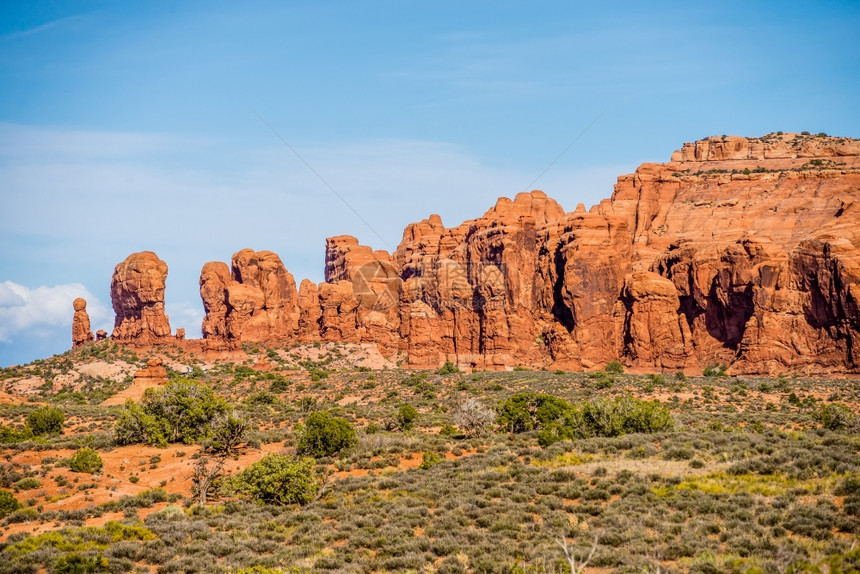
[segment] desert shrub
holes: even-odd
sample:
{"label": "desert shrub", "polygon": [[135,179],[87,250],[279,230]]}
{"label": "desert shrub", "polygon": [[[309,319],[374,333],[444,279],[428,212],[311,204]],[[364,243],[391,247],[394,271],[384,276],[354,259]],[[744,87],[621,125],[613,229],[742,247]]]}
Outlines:
{"label": "desert shrub", "polygon": [[403,430],[411,430],[414,426],[414,424],[418,417],[418,412],[411,404],[404,404],[399,407],[396,417],[397,423]]}
{"label": "desert shrub", "polygon": [[570,405],[565,400],[548,395],[529,392],[520,392],[512,396],[500,405],[496,421],[501,428],[512,433],[520,433],[538,429],[558,419],[562,414],[570,409]]}
{"label": "desert shrub", "polygon": [[166,447],[168,442],[167,436],[168,432],[166,421],[161,420],[152,415],[142,406],[129,399],[114,428],[114,434],[116,442],[121,445],[142,443]]}
{"label": "desert shrub", "polygon": [[816,420],[821,423],[824,428],[831,430],[838,430],[855,427],[856,415],[847,407],[838,403],[831,403],[820,407],[813,415]]}
{"label": "desert shrub", "polygon": [[860,496],[860,476],[849,476],[841,482],[835,490],[835,494],[843,496]]}
{"label": "desert shrub", "polygon": [[439,455],[433,452],[424,452],[422,456],[422,461],[418,468],[427,470],[441,461]]}
{"label": "desert shrub", "polygon": [[177,379],[160,388],[150,388],[146,390],[143,399],[139,405],[129,400],[114,429],[116,440],[120,444],[146,443],[164,447],[169,442],[191,443],[206,437],[211,433],[210,424],[216,415],[226,413],[229,408],[225,400],[215,396],[211,388],[198,383],[181,379]]}
{"label": "desert shrub", "polygon": [[703,376],[708,377],[727,377],[726,368],[728,368],[724,365],[715,363],[711,365],[706,366],[703,370]]}
{"label": "desert shrub", "polygon": [[60,557],[56,562],[54,567],[53,572],[59,574],[87,574],[103,572],[108,572],[108,560],[101,555],[89,555],[76,553],[72,553]]}
{"label": "desert shrub", "polygon": [[60,409],[53,407],[43,406],[30,413],[27,418],[27,426],[32,430],[33,434],[39,436],[49,434],[61,434],[65,418],[63,413]]}
{"label": "desert shrub", "polygon": [[622,374],[624,371],[623,366],[621,362],[617,360],[613,360],[608,363],[604,369],[606,373],[613,374]]}
{"label": "desert shrub", "polygon": [[273,405],[278,404],[279,400],[277,396],[268,391],[261,390],[251,393],[244,401],[248,406],[264,405]]}
{"label": "desert shrub", "polygon": [[860,572],[860,548],[855,548],[853,547],[842,554],[836,554],[829,557],[826,563],[830,574],[847,574]]}
{"label": "desert shrub", "polygon": [[210,450],[228,455],[236,452],[239,446],[243,441],[249,425],[248,419],[241,416],[234,411],[229,413],[219,413],[214,416],[210,424],[210,433],[211,437],[207,445]]}
{"label": "desert shrub", "polygon": [[20,504],[11,492],[4,490],[0,490],[0,518],[4,517],[20,508]]}
{"label": "desert shrub", "polygon": [[487,433],[491,429],[496,416],[494,411],[484,405],[478,400],[470,398],[460,403],[457,407],[454,413],[454,421],[467,436],[481,436]]}
{"label": "desert shrub", "polygon": [[288,390],[289,384],[287,380],[281,375],[276,375],[272,380],[271,385],[270,383],[269,391],[273,393],[283,393]]}
{"label": "desert shrub", "polygon": [[270,454],[245,469],[229,481],[232,488],[238,492],[246,494],[257,501],[278,505],[295,504],[305,504],[313,500],[320,488],[314,469],[314,461],[310,458],[294,459],[284,455]]}
{"label": "desert shrub", "polygon": [[502,404],[497,422],[511,432],[523,432],[529,430],[539,430],[538,443],[544,447],[559,441],[593,437],[613,437],[631,433],[650,433],[674,429],[674,420],[669,410],[657,401],[644,401],[628,396],[611,399],[602,398],[589,402],[572,405],[561,399],[544,395],[518,393]]}
{"label": "desert shrub", "polygon": [[664,406],[658,401],[643,401],[630,396],[623,396],[615,399],[610,407],[622,420],[622,434],[631,433],[652,433],[674,429],[674,420],[668,408]]}
{"label": "desert shrub", "polygon": [[0,427],[0,443],[5,444],[20,442],[31,439],[35,436],[32,430],[29,426],[26,426],[22,429],[12,427],[4,425]]}
{"label": "desert shrub", "polygon": [[654,387],[658,386],[662,386],[666,384],[666,380],[663,374],[649,374],[647,378],[650,384]]}
{"label": "desert shrub", "polygon": [[102,459],[97,452],[89,448],[85,447],[77,451],[70,459],[69,464],[69,468],[75,472],[95,474],[102,469],[103,463]]}
{"label": "desert shrub", "polygon": [[331,416],[327,411],[317,411],[308,416],[303,427],[297,431],[298,437],[296,450],[298,454],[316,457],[330,456],[356,445],[358,441],[356,433],[352,425],[345,419]]}
{"label": "desert shrub", "polygon": [[27,477],[19,480],[13,485],[16,490],[31,490],[37,488],[41,486],[41,482],[37,478],[33,477]]}
{"label": "desert shrub", "polygon": [[438,369],[438,374],[443,375],[458,373],[460,372],[459,368],[455,364],[450,361],[446,361],[443,366]]}

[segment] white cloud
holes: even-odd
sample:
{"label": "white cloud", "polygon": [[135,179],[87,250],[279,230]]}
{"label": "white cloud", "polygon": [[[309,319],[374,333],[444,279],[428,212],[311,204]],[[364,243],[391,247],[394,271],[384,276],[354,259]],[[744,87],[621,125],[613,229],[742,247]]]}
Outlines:
{"label": "white cloud", "polygon": [[82,297],[88,301],[87,309],[92,325],[105,325],[112,316],[106,307],[80,283],[74,283],[52,286],[42,286],[32,289],[10,281],[4,281],[0,286],[0,342],[12,343],[15,337],[22,333],[36,331],[54,331],[58,328],[71,325],[74,312],[72,304],[75,298]]}

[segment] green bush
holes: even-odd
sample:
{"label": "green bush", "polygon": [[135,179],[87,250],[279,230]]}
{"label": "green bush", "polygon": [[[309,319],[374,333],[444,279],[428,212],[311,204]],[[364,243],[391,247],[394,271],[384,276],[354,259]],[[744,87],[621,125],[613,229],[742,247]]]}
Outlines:
{"label": "green bush", "polygon": [[727,377],[726,368],[728,368],[724,365],[715,363],[711,365],[706,366],[703,371],[703,376],[708,377]]}
{"label": "green bush", "polygon": [[424,452],[422,456],[422,461],[418,468],[426,470],[439,463],[440,459],[439,455],[433,452]]}
{"label": "green bush", "polygon": [[33,477],[25,477],[15,482],[13,486],[17,490],[30,490],[41,487],[41,482],[37,478]]}
{"label": "green bush", "polygon": [[621,362],[617,360],[613,360],[608,363],[604,369],[606,373],[613,374],[622,374],[624,371],[623,366]]}
{"label": "green bush", "polygon": [[0,427],[0,443],[5,444],[10,444],[32,439],[34,436],[32,429],[27,425],[23,429],[19,429],[4,425]]}
{"label": "green bush", "polygon": [[55,407],[43,406],[30,413],[27,418],[27,425],[32,431],[34,435],[39,436],[49,434],[61,434],[65,418],[63,412]]}
{"label": "green bush", "polygon": [[529,392],[521,392],[515,394],[500,405],[496,422],[503,429],[512,433],[519,433],[539,429],[556,420],[566,411],[570,409],[570,405],[565,400],[548,395]]}
{"label": "green bush", "polygon": [[459,368],[455,364],[450,361],[446,361],[443,366],[438,369],[438,374],[443,375],[458,373],[460,372]]}
{"label": "green bush", "polygon": [[114,427],[115,440],[119,445],[142,443],[163,447],[168,445],[168,432],[166,421],[161,420],[150,414],[146,408],[130,399],[126,401],[125,408]]}
{"label": "green bush", "polygon": [[76,553],[73,553],[60,557],[57,561],[52,572],[59,574],[92,574],[102,572],[108,572],[108,560],[101,555],[84,555]]}
{"label": "green bush", "polygon": [[195,382],[182,379],[178,379],[170,382],[164,387],[147,389],[140,404],[129,400],[114,429],[117,444],[144,443],[163,447],[172,442],[192,443],[207,437],[212,433],[210,424],[217,415],[226,413],[230,410],[223,398],[215,396],[211,388]]}
{"label": "green bush", "polygon": [[262,390],[260,391],[256,391],[252,393],[244,399],[244,402],[251,406],[258,405],[274,405],[279,403],[279,398],[271,392]]}
{"label": "green bush", "polygon": [[852,428],[856,425],[856,416],[847,406],[837,403],[831,403],[820,407],[813,415],[816,420],[821,423],[824,428],[831,430],[838,430]]}
{"label": "green bush", "polygon": [[404,404],[399,407],[396,417],[398,425],[404,430],[411,430],[414,426],[414,424],[418,417],[418,412],[411,404]]}
{"label": "green bush", "polygon": [[270,454],[245,469],[229,482],[236,491],[247,495],[260,502],[280,505],[293,504],[305,504],[313,500],[320,488],[314,469],[314,461],[310,458],[294,459],[284,455]]}
{"label": "green bush", "polygon": [[279,375],[271,382],[270,386],[269,391],[273,393],[285,393],[288,389],[289,383],[284,377]]}
{"label": "green bush", "polygon": [[643,401],[630,396],[608,399],[602,398],[594,401],[573,405],[562,399],[543,394],[523,392],[515,394],[501,405],[496,423],[509,432],[516,433],[538,430],[538,443],[545,447],[558,441],[594,437],[613,437],[631,433],[650,433],[674,429],[674,420],[669,410],[657,401]]}
{"label": "green bush", "polygon": [[352,425],[345,419],[331,416],[327,411],[317,411],[308,416],[303,427],[298,430],[297,451],[298,455],[307,455],[315,457],[331,456],[341,451],[355,446],[358,442],[356,433]]}
{"label": "green bush", "polygon": [[13,494],[7,490],[0,489],[0,518],[4,517],[20,508],[20,504]]}
{"label": "green bush", "polygon": [[86,447],[77,451],[71,458],[69,462],[69,467],[72,471],[76,472],[94,474],[101,470],[103,466],[103,461],[99,454],[95,451]]}

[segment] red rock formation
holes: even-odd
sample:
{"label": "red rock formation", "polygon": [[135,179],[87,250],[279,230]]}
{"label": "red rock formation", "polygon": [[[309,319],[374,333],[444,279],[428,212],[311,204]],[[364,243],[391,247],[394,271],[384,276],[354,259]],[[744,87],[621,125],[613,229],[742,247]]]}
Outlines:
{"label": "red rock formation", "polygon": [[158,358],[153,358],[148,360],[146,368],[140,369],[135,372],[133,383],[136,386],[148,387],[167,384],[168,378],[166,369],[163,365],[162,359]]}
{"label": "red rock formation", "polygon": [[116,315],[114,328],[112,337],[120,342],[148,345],[163,342],[172,334],[164,309],[165,282],[168,271],[166,263],[160,260],[154,252],[145,251],[130,255],[126,260],[116,266],[111,283],[111,299]]}
{"label": "red rock formation", "polygon": [[76,348],[94,340],[93,334],[91,330],[90,321],[86,308],[86,301],[82,298],[76,298],[73,303],[74,313],[72,328],[72,348]]}
{"label": "red rock formation", "polygon": [[279,257],[274,252],[245,249],[234,254],[231,269],[221,262],[208,262],[201,271],[200,290],[206,314],[202,326],[203,337],[215,348],[224,345],[235,345],[244,342],[273,342],[289,340],[297,334],[299,316],[298,295],[294,278],[285,268]]}
{"label": "red rock formation", "polygon": [[321,309],[318,288],[314,283],[307,279],[303,279],[300,285],[298,295],[299,320],[298,325],[299,334],[302,339],[312,341],[319,338],[320,328]]}
{"label": "red rock formation", "polygon": [[359,342],[359,337],[357,319],[357,313],[359,305],[353,294],[352,282],[348,281],[340,281],[335,283],[324,282],[319,285],[319,299],[321,311],[320,323],[320,333],[323,340],[342,342]]}
{"label": "red rock formation", "polygon": [[385,250],[374,251],[368,246],[360,245],[356,238],[348,235],[331,237],[326,240],[325,275],[325,282],[334,283],[341,281],[352,281],[355,272],[363,266],[374,262],[391,263],[391,256]]}
{"label": "red rock formation", "polygon": [[482,217],[449,229],[444,227],[438,215],[407,227],[400,245],[392,256],[405,281],[404,291],[407,295],[401,306],[401,348],[408,352],[409,364],[415,366],[435,366],[439,361],[452,360],[466,366],[485,367],[514,366],[521,363],[532,364],[547,353],[533,312],[542,294],[536,279],[539,254],[544,245],[538,240],[539,230],[559,220],[565,214],[561,206],[540,191],[519,194],[513,201],[503,197]]}
{"label": "red rock formation", "polygon": [[689,327],[683,317],[677,313],[679,306],[678,292],[671,281],[655,273],[647,272],[639,272],[626,275],[621,294],[625,307],[624,342],[622,354],[638,366],[654,367],[658,369],[679,369],[685,366],[689,357],[688,343],[691,339]]}
{"label": "red rock formation", "polygon": [[699,368],[714,361],[729,364],[736,373],[859,371],[857,344],[860,327],[860,207],[860,142],[851,139],[773,133],[761,138],[715,137],[684,145],[666,164],[642,164],[634,174],[619,177],[612,197],[587,211],[581,204],[570,214],[539,190],[501,199],[481,217],[447,229],[438,214],[406,227],[399,247],[391,254],[360,245],[354,237],[340,236],[326,240],[325,283],[302,282],[300,290],[274,253],[245,250],[234,255],[232,270],[222,263],[208,263],[199,283],[206,313],[202,333],[214,347],[242,342],[331,341],[376,342],[385,352],[404,351],[411,366],[434,367],[448,359],[466,367],[558,366],[564,368],[597,368],[617,358],[636,370]]}

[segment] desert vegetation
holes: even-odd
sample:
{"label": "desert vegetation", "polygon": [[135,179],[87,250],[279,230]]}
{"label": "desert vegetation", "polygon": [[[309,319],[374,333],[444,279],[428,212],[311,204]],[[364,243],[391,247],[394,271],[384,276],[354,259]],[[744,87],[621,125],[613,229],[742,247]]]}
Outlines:
{"label": "desert vegetation", "polygon": [[354,363],[361,349],[331,344],[313,348],[247,348],[232,361],[205,362],[169,347],[159,349],[168,366],[171,381],[119,406],[101,406],[94,398],[122,391],[131,381],[79,378],[71,385],[43,384],[80,365],[121,361],[140,366],[146,362],[122,347],[99,342],[59,357],[0,372],[8,391],[36,378],[22,400],[0,405],[0,538],[0,572],[595,572],[851,572],[860,569],[860,419],[860,383],[850,379],[810,379],[790,374],[766,378],[729,376],[716,365],[706,376],[678,373],[629,374],[618,364],[590,374],[545,371],[461,372],[452,365],[433,371],[358,368]]}

